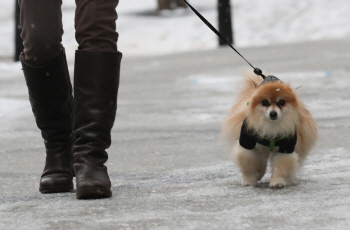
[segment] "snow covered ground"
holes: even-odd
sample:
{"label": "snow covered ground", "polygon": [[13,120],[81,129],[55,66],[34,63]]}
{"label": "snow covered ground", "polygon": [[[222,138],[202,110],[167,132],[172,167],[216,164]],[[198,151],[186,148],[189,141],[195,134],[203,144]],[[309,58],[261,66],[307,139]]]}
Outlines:
{"label": "snow covered ground", "polygon": [[[264,45],[339,38],[348,37],[350,32],[350,5],[347,0],[305,0],[301,1],[289,0],[278,1],[274,0],[232,0],[233,6],[233,17],[236,47],[260,46]],[[118,8],[119,18],[117,22],[117,29],[120,34],[119,49],[126,55],[149,56],[196,50],[211,49],[217,47],[217,37],[189,10],[178,10],[158,15],[156,11],[156,0],[121,0]],[[2,0],[0,4],[0,56],[8,57],[13,54],[13,27],[14,0]],[[65,32],[63,42],[66,47],[68,55],[71,58],[77,45],[74,36],[74,19],[75,1],[64,0],[62,8]],[[193,0],[189,1],[213,24],[217,26],[217,12],[216,8],[217,0]]]}

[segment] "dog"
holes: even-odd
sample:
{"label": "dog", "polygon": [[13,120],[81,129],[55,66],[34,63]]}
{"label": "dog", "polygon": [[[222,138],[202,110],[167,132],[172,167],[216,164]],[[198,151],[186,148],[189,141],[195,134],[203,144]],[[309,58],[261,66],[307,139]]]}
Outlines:
{"label": "dog", "polygon": [[269,187],[274,188],[281,188],[292,185],[297,183],[296,176],[298,169],[300,169],[311,150],[315,145],[318,138],[317,125],[314,119],[292,87],[273,76],[268,76],[264,80],[259,76],[255,75],[245,77],[241,91],[238,96],[237,102],[229,113],[223,124],[222,133],[225,139],[230,143],[232,150],[234,163],[239,167],[243,177],[243,185],[248,186],[256,186],[265,174],[269,159],[271,163],[271,178]]}

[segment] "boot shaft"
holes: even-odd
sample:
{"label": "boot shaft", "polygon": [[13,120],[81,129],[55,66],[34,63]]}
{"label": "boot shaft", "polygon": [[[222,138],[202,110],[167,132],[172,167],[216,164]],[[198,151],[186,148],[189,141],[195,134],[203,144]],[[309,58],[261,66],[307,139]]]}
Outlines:
{"label": "boot shaft", "polygon": [[77,51],[76,54],[74,78],[74,133],[75,137],[74,154],[106,155],[104,152],[111,144],[111,138],[110,134],[114,123],[117,107],[117,100],[119,81],[120,64],[122,55],[118,52],[99,52]]}
{"label": "boot shaft", "polygon": [[60,136],[67,136],[67,133],[72,133],[73,119],[72,109],[73,105],[72,90],[64,49],[61,54],[48,64],[41,66],[32,66],[21,60],[24,74],[27,86],[31,105],[35,118],[37,126],[41,130],[44,140],[47,141],[54,140],[59,141]]}

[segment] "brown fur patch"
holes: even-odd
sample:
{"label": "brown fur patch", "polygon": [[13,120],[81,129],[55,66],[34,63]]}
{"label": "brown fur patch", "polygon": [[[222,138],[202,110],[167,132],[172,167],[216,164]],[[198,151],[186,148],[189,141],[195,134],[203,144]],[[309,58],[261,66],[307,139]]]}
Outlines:
{"label": "brown fur patch", "polygon": [[294,108],[297,108],[297,101],[295,95],[295,93],[289,84],[285,84],[281,82],[272,82],[270,83],[266,83],[259,87],[253,95],[252,104],[251,108],[254,108],[259,104],[265,99],[269,100],[271,104],[276,104],[277,100],[284,99],[287,103],[291,104]]}

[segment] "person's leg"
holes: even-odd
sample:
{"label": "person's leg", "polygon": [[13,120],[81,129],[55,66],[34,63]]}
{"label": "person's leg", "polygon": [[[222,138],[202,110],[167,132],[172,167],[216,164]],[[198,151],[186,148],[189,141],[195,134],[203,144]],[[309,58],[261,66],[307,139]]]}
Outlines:
{"label": "person's leg", "polygon": [[73,139],[72,130],[73,123],[72,112],[72,90],[66,60],[65,53],[61,45],[61,37],[63,32],[61,20],[61,0],[52,0],[48,1],[36,0],[20,0],[21,14],[21,22],[23,30],[22,37],[24,41],[24,50],[20,57],[26,82],[28,89],[30,101],[37,125],[40,130],[45,143],[46,151],[46,160],[45,167],[40,182],[40,191],[43,193],[66,192],[73,190],[72,150],[71,152]]}
{"label": "person's leg", "polygon": [[117,48],[118,34],[116,31],[116,21],[118,17],[116,10],[119,0],[76,0],[76,5],[77,5],[75,18],[76,38],[79,45],[78,50],[83,51],[113,52],[117,52]]}
{"label": "person's leg", "polygon": [[118,36],[115,22],[117,18],[116,7],[119,0],[76,0],[77,7],[76,14],[76,37],[79,47],[76,53],[74,77],[74,129],[75,141],[73,147],[73,152],[75,161],[74,168],[76,174],[77,194],[77,199],[106,198],[112,195],[111,188],[111,184],[105,164],[108,158],[106,150],[111,145],[111,130],[113,126],[115,118],[117,106],[117,98],[119,82],[120,65],[122,54],[117,51],[117,44]]}
{"label": "person's leg", "polygon": [[63,33],[62,18],[61,8],[62,0],[52,0],[48,1],[36,0],[19,0],[20,10],[20,21],[22,28],[21,36],[23,40],[24,50],[23,49],[22,59],[28,64],[36,66],[42,65],[48,63],[61,54],[62,50],[61,42]]}

